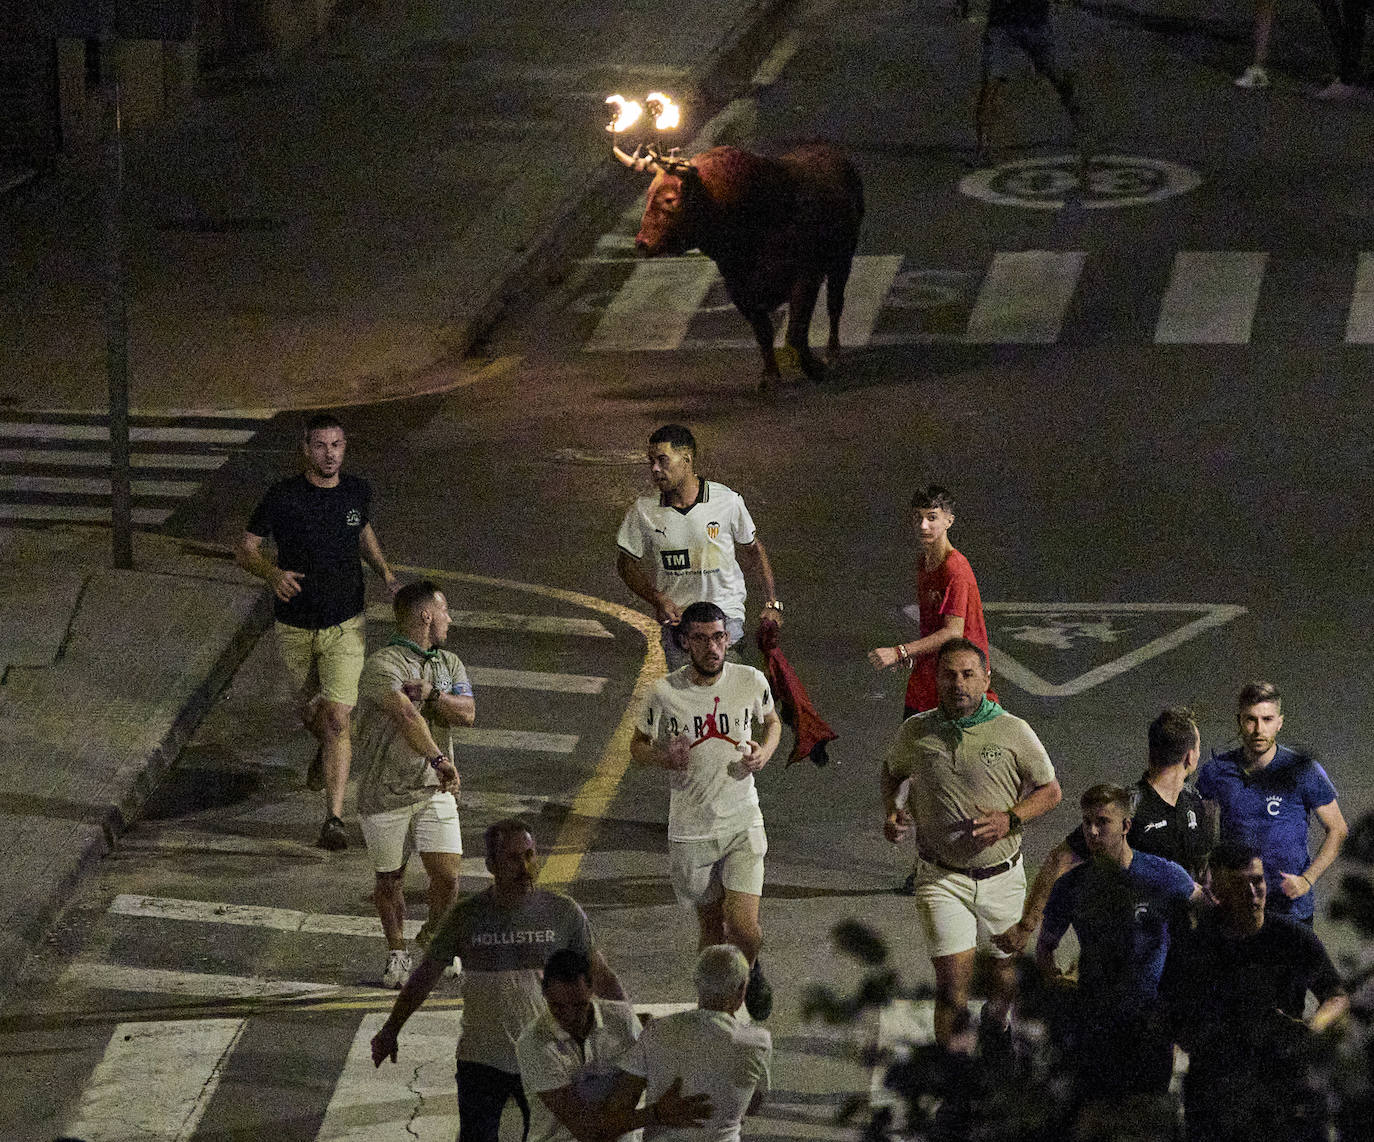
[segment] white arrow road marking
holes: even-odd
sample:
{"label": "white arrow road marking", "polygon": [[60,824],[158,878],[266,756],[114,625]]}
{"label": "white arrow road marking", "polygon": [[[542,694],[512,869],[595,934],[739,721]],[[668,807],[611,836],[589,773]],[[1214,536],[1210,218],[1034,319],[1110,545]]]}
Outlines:
{"label": "white arrow road marking", "polygon": [[634,270],[607,307],[585,348],[593,352],[663,350],[677,348],[682,341],[693,315],[701,304],[716,276],[715,264],[703,256],[653,259],[636,263]]}
{"label": "white arrow road marking", "polygon": [[984,602],[984,612],[1034,615],[1074,612],[1098,614],[1194,613],[1199,617],[1174,630],[1062,684],[1052,684],[1018,662],[1010,655],[996,646],[989,646],[994,673],[1004,676],[1031,694],[1047,697],[1072,696],[1117,676],[1146,661],[1173,649],[1204,631],[1223,625],[1247,611],[1245,607],[1232,604],[1120,603],[1042,603]]}
{"label": "white arrow road marking", "polygon": [[127,1022],[116,1026],[101,1060],[85,1087],[74,1118],[61,1133],[88,1142],[183,1142],[191,1138],[220,1081],[227,1060],[247,1024],[245,1019],[207,1019],[192,1021]]}

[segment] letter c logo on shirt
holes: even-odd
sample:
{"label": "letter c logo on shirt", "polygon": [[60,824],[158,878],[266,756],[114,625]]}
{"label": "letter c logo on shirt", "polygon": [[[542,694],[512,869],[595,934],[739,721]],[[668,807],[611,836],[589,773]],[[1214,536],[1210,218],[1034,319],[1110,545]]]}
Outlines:
{"label": "letter c logo on shirt", "polygon": [[1268,814],[1272,817],[1278,817],[1282,798],[1277,796],[1271,796],[1266,799],[1266,805]]}

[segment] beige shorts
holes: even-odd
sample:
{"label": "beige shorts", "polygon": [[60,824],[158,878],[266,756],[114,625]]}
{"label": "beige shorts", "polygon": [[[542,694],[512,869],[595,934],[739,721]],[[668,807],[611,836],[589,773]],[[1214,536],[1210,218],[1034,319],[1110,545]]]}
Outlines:
{"label": "beige shorts", "polygon": [[377,873],[391,873],[403,868],[412,852],[462,854],[462,837],[456,801],[452,793],[443,792],[410,806],[362,816],[361,822],[366,848]]}
{"label": "beige shorts", "polygon": [[764,857],[768,848],[765,828],[760,824],[727,837],[695,841],[669,841],[670,883],[679,902],[697,907],[713,904],[723,898],[723,889],[761,897],[764,880]]}
{"label": "beige shorts", "polygon": [[999,934],[1016,924],[1021,918],[1025,897],[1025,872],[1023,859],[1001,874],[977,881],[964,874],[949,872],[918,857],[914,896],[919,919],[932,959],[975,949],[982,941],[995,958],[1007,956],[990,943],[991,935]]}
{"label": "beige shorts", "polygon": [[358,686],[366,651],[366,620],[364,614],[359,614],[341,624],[316,630],[296,627],[279,622],[275,623],[276,640],[280,655],[299,699],[305,701],[317,694],[330,701],[353,708],[358,702]]}

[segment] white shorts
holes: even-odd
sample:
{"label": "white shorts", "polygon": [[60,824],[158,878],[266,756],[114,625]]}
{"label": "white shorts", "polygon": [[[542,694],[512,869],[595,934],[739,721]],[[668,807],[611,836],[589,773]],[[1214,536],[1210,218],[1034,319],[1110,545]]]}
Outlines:
{"label": "white shorts", "polygon": [[462,854],[462,837],[456,802],[452,793],[443,791],[413,805],[360,817],[367,850],[377,873],[391,873],[403,869],[411,852]]}
{"label": "white shorts", "polygon": [[764,826],[760,824],[727,837],[693,841],[669,841],[670,880],[679,903],[700,907],[722,900],[724,889],[761,897],[764,880],[764,857],[768,848]]}
{"label": "white shorts", "polygon": [[990,937],[1009,929],[1021,919],[1025,898],[1025,861],[1020,860],[1009,870],[983,880],[975,880],[965,874],[950,872],[918,857],[914,897],[918,915],[931,957],[938,958],[974,949],[983,941],[994,958],[1006,958],[1006,954],[990,943]]}

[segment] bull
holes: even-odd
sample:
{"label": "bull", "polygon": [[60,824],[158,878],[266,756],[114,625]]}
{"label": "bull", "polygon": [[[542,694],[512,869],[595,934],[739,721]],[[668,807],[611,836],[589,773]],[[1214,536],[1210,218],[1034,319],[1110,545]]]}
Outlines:
{"label": "bull", "polygon": [[832,364],[839,352],[839,322],[864,210],[862,181],[855,167],[835,146],[811,142],[774,159],[727,145],[714,147],[687,160],[661,154],[654,146],[628,154],[615,146],[616,157],[632,169],[654,173],[635,247],[646,256],[675,255],[697,248],[715,262],[732,302],[753,328],[763,359],[763,389],[780,376],[774,345],[773,311],[786,301],[789,308],[785,339],[808,379],[821,380],[826,370],[810,349],[808,331],[822,282],[826,283],[829,333],[826,357]]}

